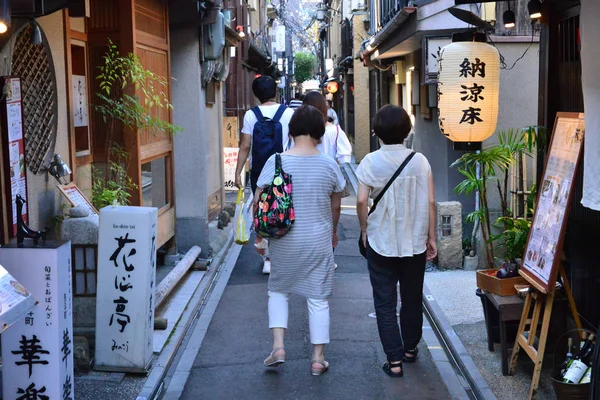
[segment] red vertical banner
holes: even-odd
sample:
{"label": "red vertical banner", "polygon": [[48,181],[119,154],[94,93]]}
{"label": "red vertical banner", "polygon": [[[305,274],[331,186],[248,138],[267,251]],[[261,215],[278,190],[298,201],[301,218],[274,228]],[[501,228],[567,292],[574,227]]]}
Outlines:
{"label": "red vertical banner", "polygon": [[[11,200],[12,206],[11,216],[13,225],[12,236],[16,236],[17,224],[16,195],[19,194],[27,201],[25,154],[21,88],[20,78],[15,77],[2,77],[2,93],[4,94],[1,104],[2,134],[7,156],[5,162],[8,177],[7,182],[10,182],[10,186],[7,190]],[[26,223],[28,221],[27,208],[27,203],[23,209],[23,218]]]}

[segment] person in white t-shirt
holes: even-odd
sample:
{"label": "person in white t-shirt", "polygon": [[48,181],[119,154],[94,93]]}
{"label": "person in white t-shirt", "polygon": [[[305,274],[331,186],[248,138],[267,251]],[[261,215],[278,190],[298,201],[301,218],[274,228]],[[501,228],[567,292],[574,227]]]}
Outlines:
{"label": "person in white t-shirt", "polygon": [[[252,87],[253,93],[261,103],[258,107],[263,117],[269,119],[273,119],[279,112],[280,116],[279,120],[282,130],[282,141],[281,152],[291,148],[293,143],[289,137],[289,122],[294,113],[293,110],[276,102],[276,95],[277,87],[276,82],[270,77],[266,76],[262,76],[254,80]],[[259,121],[256,113],[251,109],[245,113],[243,125],[241,132],[240,146],[236,171],[235,184],[238,188],[241,188],[241,175],[244,169],[249,156],[253,143],[253,135],[255,124]],[[262,166],[253,165],[251,159],[251,181],[252,193],[256,192],[256,183],[262,170]],[[263,273],[267,274],[270,273],[270,259],[267,254],[263,267]],[[280,112],[280,107],[283,107],[283,113]]]}
{"label": "person in white t-shirt", "polygon": [[327,100],[326,99],[328,111],[327,109],[327,115],[330,120],[327,121],[330,122],[336,125],[339,125],[339,120],[336,112],[333,107],[333,104],[332,100]]}

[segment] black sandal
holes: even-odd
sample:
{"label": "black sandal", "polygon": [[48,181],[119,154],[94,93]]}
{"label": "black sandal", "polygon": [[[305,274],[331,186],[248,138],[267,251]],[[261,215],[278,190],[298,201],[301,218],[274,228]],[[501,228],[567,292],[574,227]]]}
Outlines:
{"label": "black sandal", "polygon": [[[411,363],[416,361],[418,356],[418,348],[416,347],[412,350],[405,350],[405,354],[402,358],[402,361]],[[411,356],[409,356],[405,355],[408,354]]]}
{"label": "black sandal", "polygon": [[[382,368],[385,373],[391,377],[398,378],[403,377],[403,371],[402,362],[392,364],[389,361],[384,363]],[[399,367],[401,371],[397,373],[393,371],[392,372],[392,368],[397,368]]]}

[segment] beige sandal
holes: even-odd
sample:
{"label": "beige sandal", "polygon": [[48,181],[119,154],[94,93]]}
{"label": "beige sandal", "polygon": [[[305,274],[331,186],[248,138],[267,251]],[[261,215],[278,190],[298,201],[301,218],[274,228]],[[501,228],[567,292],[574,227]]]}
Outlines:
{"label": "beige sandal", "polygon": [[[311,372],[313,376],[319,376],[325,373],[329,368],[329,364],[326,360],[320,361],[312,360],[311,363]],[[320,364],[323,366],[320,368],[314,368],[313,369],[312,364]]]}
{"label": "beige sandal", "polygon": [[[281,364],[285,363],[285,352],[283,347],[279,347],[274,349],[273,350],[270,354],[264,361],[264,365],[267,367],[276,367],[280,365]],[[280,352],[278,351],[283,351],[283,355],[276,356],[275,353]]]}

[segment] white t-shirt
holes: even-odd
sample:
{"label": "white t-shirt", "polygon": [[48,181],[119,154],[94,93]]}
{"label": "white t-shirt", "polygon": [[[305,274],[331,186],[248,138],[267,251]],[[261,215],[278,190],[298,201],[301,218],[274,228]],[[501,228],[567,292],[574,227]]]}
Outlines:
{"label": "white t-shirt", "polygon": [[329,156],[335,160],[340,164],[351,162],[352,147],[344,131],[337,125],[327,124],[325,132],[320,144],[317,145],[317,149],[321,152]]}
{"label": "white t-shirt", "polygon": [[332,118],[332,123],[336,125],[339,125],[338,117],[336,112],[333,108],[329,108],[328,111],[328,117]]}
{"label": "white t-shirt", "polygon": [[[280,119],[280,122],[282,126],[282,143],[284,152],[288,148],[289,138],[289,123],[294,113],[293,109],[287,108],[282,115]],[[252,110],[249,110],[245,113],[243,125],[241,132],[242,134],[253,135],[254,126],[258,120],[255,114]],[[278,103],[273,105],[261,105],[258,107],[265,118],[273,118],[280,106]]]}
{"label": "white t-shirt", "polygon": [[[429,227],[429,177],[431,173],[431,168],[427,159],[421,154],[417,153],[410,161],[383,196],[374,212],[369,215],[367,222],[367,235],[369,244],[374,251],[385,257],[411,257],[425,252]],[[384,145],[378,150],[367,155],[360,163],[356,172],[358,180],[361,184],[370,188],[370,197],[375,199],[395,172],[408,156],[411,150],[407,149],[404,145],[398,145]]]}

